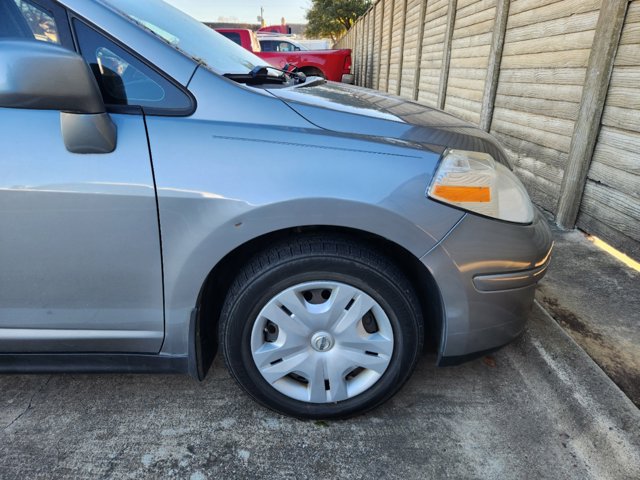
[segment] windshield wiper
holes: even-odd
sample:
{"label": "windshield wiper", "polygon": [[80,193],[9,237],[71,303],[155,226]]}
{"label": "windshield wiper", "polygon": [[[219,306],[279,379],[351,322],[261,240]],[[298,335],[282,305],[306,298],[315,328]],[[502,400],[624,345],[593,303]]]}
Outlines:
{"label": "windshield wiper", "polygon": [[307,78],[306,74],[301,71],[294,65],[288,64],[290,63],[285,63],[283,69],[275,69],[284,73],[292,76],[299,81],[297,83],[305,83]]}
{"label": "windshield wiper", "polygon": [[[248,73],[239,74],[233,73],[224,74],[225,77],[240,83],[244,83],[248,85],[273,84],[282,84],[289,81],[288,74],[299,83],[304,83],[306,80],[306,75],[301,72],[289,71],[270,66],[259,65],[255,67]],[[270,69],[282,72],[282,75],[277,76],[269,75],[268,70]]]}

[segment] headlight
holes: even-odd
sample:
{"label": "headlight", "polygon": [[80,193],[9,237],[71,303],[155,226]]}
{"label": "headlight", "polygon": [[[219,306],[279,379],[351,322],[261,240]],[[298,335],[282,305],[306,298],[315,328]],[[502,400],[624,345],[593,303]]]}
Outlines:
{"label": "headlight", "polygon": [[428,197],[480,214],[502,220],[519,223],[530,223],[534,216],[534,210],[528,195],[524,187],[517,177],[506,167],[494,160],[491,155],[479,152],[456,150],[448,150],[445,155],[438,169],[428,190]]}

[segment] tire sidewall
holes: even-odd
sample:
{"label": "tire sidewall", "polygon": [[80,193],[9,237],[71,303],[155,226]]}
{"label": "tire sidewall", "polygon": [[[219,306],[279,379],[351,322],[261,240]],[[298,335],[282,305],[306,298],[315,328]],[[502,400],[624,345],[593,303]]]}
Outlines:
{"label": "tire sidewall", "polygon": [[[402,288],[394,278],[366,264],[342,257],[321,255],[290,259],[256,275],[234,298],[224,311],[222,336],[223,348],[228,365],[233,375],[248,393],[261,403],[277,411],[298,417],[313,418],[343,417],[366,411],[385,401],[397,391],[411,373],[421,344],[421,336],[415,310],[409,298],[412,292]],[[256,366],[252,356],[250,339],[253,326],[266,303],[282,291],[292,286],[311,281],[335,281],[351,285],[370,295],[384,310],[391,324],[394,337],[394,348],[390,363],[380,379],[366,391],[354,397],[335,403],[314,404],[293,399],[279,392],[264,379]]]}

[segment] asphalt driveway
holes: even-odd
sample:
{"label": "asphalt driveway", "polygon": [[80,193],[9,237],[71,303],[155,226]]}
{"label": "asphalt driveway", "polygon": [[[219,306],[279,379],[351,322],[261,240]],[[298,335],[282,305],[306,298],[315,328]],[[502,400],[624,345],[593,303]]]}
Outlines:
{"label": "asphalt driveway", "polygon": [[240,391],[218,362],[203,384],[184,376],[148,375],[64,375],[0,376],[0,479],[81,477],[86,478],[444,478],[640,478],[640,412],[580,348],[536,304],[526,335],[493,356],[456,367],[440,369],[433,367],[433,357],[426,355],[409,384],[389,403],[367,415],[340,422],[304,422],[286,418],[259,407]]}

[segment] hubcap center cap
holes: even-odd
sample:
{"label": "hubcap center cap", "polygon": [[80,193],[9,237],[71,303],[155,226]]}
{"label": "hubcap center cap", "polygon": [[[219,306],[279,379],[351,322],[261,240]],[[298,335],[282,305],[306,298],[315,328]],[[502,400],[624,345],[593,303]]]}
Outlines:
{"label": "hubcap center cap", "polygon": [[334,345],[334,339],[329,333],[325,332],[316,332],[311,338],[311,344],[313,348],[317,351],[321,352],[325,352],[331,349]]}

